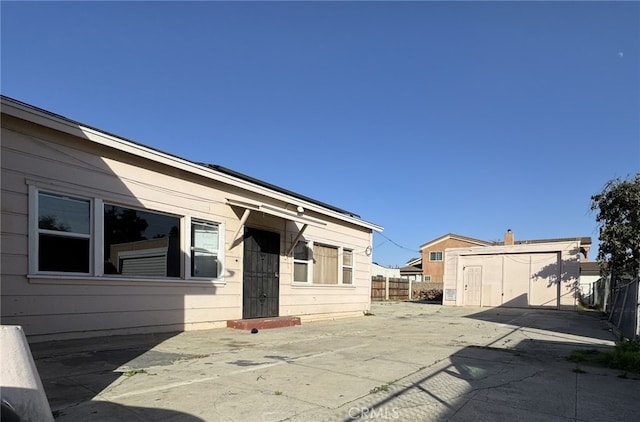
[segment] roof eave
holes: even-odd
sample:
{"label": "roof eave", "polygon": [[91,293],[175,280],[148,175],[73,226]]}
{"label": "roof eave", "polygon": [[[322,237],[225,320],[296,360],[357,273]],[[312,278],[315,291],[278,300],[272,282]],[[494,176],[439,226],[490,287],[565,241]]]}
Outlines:
{"label": "roof eave", "polygon": [[254,193],[273,198],[280,201],[299,204],[312,211],[342,221],[382,233],[383,227],[361,219],[355,214],[348,215],[339,212],[337,207],[329,206],[330,208],[323,206],[321,202],[301,195],[295,196],[285,193],[284,189],[278,191],[223,172],[202,164],[194,162],[100,130],[45,110],[2,95],[1,100],[1,112],[5,114],[102,145],[120,150],[139,157],[176,168]]}

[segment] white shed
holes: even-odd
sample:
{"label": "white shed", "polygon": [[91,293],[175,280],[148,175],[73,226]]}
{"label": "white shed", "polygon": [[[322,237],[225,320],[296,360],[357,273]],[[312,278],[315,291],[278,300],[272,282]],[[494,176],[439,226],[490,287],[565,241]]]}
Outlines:
{"label": "white shed", "polygon": [[443,304],[451,306],[508,307],[545,307],[557,309],[575,309],[579,277],[580,242],[577,240],[540,243],[446,249]]}

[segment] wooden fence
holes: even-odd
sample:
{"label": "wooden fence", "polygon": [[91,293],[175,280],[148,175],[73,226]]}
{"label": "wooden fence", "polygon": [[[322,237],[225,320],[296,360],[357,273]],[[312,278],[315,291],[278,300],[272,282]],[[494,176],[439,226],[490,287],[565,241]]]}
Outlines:
{"label": "wooden fence", "polygon": [[392,300],[394,301],[409,300],[410,296],[410,284],[408,279],[394,278],[388,278],[388,299],[387,296],[387,278],[380,276],[372,276],[371,300],[376,301]]}
{"label": "wooden fence", "polygon": [[[422,291],[436,290],[442,292],[443,288],[443,283],[410,282],[408,279],[396,278],[388,278],[389,285],[387,297],[387,279],[382,276],[373,276],[372,280],[371,297],[372,301],[383,301],[387,300],[394,301],[398,301],[414,299],[420,299]],[[413,290],[412,295],[410,295],[410,288]]]}

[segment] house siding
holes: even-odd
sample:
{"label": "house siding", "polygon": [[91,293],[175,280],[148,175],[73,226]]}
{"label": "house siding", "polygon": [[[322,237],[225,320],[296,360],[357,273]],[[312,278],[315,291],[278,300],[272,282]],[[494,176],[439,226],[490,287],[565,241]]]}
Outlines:
{"label": "house siding", "polygon": [[[242,318],[243,247],[240,243],[229,249],[240,226],[241,211],[226,204],[226,199],[249,199],[283,207],[287,205],[276,199],[251,192],[88,140],[3,114],[1,155],[2,217],[1,261],[2,267],[1,313],[3,324],[21,325],[31,341],[36,341],[104,335],[214,328],[225,326],[227,319]],[[198,283],[188,280],[140,280],[110,277],[77,277],[29,275],[29,185],[46,190],[102,199],[106,203],[138,208],[221,223],[224,228],[225,253],[223,266],[227,274],[223,283]],[[354,280],[352,286],[293,286],[293,258],[284,255],[301,224],[253,211],[245,225],[275,232],[280,235],[280,316],[298,315],[308,319],[360,315],[370,307],[370,259],[364,252],[371,243],[371,229],[308,211],[307,215],[321,219],[327,223],[325,228],[307,227],[304,238],[354,250]]]}

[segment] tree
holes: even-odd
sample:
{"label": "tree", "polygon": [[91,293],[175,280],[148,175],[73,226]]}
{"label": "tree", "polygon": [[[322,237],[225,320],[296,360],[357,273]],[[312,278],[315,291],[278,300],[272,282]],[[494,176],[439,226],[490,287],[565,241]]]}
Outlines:
{"label": "tree", "polygon": [[601,193],[591,196],[591,211],[597,210],[596,220],[599,225],[599,236],[600,244],[597,259],[601,266],[603,275],[611,274],[612,270],[616,274],[629,274],[638,276],[640,268],[640,172],[628,180],[622,180],[618,178],[608,181]]}

